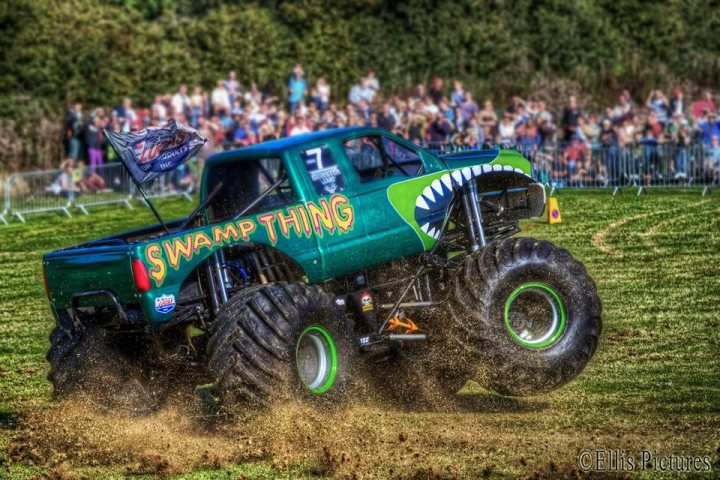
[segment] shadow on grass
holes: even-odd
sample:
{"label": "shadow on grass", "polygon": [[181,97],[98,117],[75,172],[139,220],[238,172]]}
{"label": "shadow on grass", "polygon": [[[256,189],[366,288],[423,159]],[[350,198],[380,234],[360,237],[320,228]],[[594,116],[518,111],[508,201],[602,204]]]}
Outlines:
{"label": "shadow on grass", "polygon": [[19,420],[17,413],[5,412],[0,412],[0,430],[15,430],[18,428]]}

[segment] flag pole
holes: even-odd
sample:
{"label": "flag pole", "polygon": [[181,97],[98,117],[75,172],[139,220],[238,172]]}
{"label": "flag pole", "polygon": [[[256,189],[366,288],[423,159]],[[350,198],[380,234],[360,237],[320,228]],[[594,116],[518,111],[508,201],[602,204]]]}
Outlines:
{"label": "flag pole", "polygon": [[[129,174],[141,194],[145,203],[150,209],[164,229],[168,235],[171,233],[168,227],[153,204],[147,196],[145,192],[141,186],[134,178],[132,174]],[[125,166],[124,162],[120,162],[124,164]]]}
{"label": "flag pole", "polygon": [[171,233],[168,227],[153,204],[147,196],[140,183],[135,177],[135,176],[123,159],[123,154],[113,140],[106,129],[103,129],[103,133],[111,145],[117,152],[121,160],[120,162],[139,191],[140,192],[145,203],[148,206],[167,234]]}
{"label": "flag pole", "polygon": [[[103,129],[103,133],[120,158],[121,162],[141,194],[145,203],[151,210],[167,234],[172,233],[153,204],[147,196],[142,186],[143,181],[157,177],[160,173],[170,171],[194,155],[208,141],[195,130],[177,123],[172,119],[165,127],[149,127],[135,134],[120,134]],[[146,155],[148,147],[152,153],[151,162],[146,166],[146,170],[138,169],[139,160],[133,148],[142,148],[143,164],[147,161]],[[154,170],[156,162],[162,162],[157,165],[158,169]]]}

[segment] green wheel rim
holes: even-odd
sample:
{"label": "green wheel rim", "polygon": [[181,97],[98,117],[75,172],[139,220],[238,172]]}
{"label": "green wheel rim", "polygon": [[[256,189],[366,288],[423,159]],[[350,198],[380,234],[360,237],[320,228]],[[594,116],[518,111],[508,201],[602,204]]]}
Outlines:
{"label": "green wheel rim", "polygon": [[[551,346],[559,340],[566,328],[567,320],[565,304],[555,290],[546,284],[537,282],[528,282],[517,287],[510,295],[505,304],[504,315],[505,325],[513,340],[524,347],[537,349]],[[549,309],[550,316],[549,325],[544,330],[540,324],[540,332],[532,333],[536,322],[541,323],[543,319],[535,318],[521,318],[521,323],[530,324],[530,328],[525,328],[519,332],[513,325],[516,315],[511,315],[511,310],[515,303],[521,298],[525,299],[524,307],[531,306],[540,306],[543,302],[545,309]],[[535,303],[529,298],[533,293],[536,299]],[[541,301],[537,302],[538,297]]]}
{"label": "green wheel rim", "polygon": [[322,394],[331,389],[337,376],[338,362],[337,350],[332,336],[328,330],[321,326],[315,325],[304,329],[298,338],[296,345],[296,365],[299,377],[303,385],[314,394]]}

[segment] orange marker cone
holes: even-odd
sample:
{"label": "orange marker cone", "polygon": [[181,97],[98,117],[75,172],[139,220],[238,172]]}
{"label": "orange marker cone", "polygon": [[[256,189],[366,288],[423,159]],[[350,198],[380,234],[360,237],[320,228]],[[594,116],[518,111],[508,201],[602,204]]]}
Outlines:
{"label": "orange marker cone", "polygon": [[562,222],[559,206],[558,200],[554,197],[549,197],[547,205],[547,223],[551,224],[560,223]]}

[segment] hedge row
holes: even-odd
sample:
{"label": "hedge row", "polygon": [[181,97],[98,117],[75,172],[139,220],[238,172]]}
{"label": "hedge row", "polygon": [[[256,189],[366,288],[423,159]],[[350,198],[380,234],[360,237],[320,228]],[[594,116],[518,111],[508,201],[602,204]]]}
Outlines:
{"label": "hedge row", "polygon": [[[89,105],[113,105],[128,93],[139,103],[149,103],[156,92],[174,91],[179,83],[201,84],[208,88],[233,68],[244,84],[252,80],[282,92],[293,63],[301,60],[310,79],[324,73],[335,90],[344,96],[351,84],[369,67],[375,68],[385,90],[401,91],[436,74],[465,80],[480,97],[488,96],[502,103],[513,94],[535,94],[553,100],[570,89],[585,92],[585,101],[605,102],[627,87],[639,98],[652,88],[668,88],[679,81],[692,87],[717,86],[720,76],[720,17],[711,1],[654,2],[649,4],[632,0],[476,0],[454,1],[412,0],[304,0],[300,1],[142,0],[12,0],[0,3],[0,117],[10,118],[24,141],[32,141],[22,124],[38,117],[38,111],[57,118],[68,103],[77,99]],[[30,165],[48,160],[28,158]]]}

